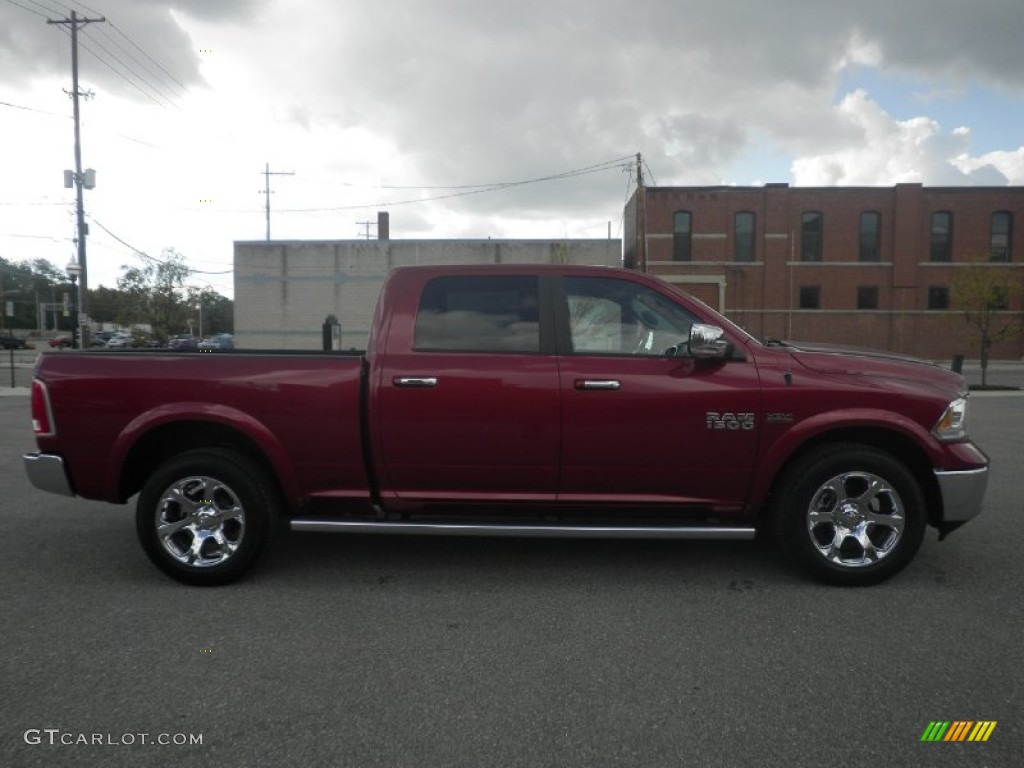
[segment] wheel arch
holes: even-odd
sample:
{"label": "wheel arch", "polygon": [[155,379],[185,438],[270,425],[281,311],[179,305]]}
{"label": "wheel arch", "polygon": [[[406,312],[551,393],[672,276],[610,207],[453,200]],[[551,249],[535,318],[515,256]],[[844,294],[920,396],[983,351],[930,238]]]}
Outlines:
{"label": "wheel arch", "polygon": [[928,454],[916,441],[902,432],[875,426],[837,428],[816,434],[798,445],[784,458],[772,479],[758,511],[758,528],[770,523],[772,500],[789,469],[807,455],[833,444],[845,443],[866,446],[891,455],[902,462],[918,482],[925,500],[928,525],[937,525],[942,519],[942,496]]}
{"label": "wheel arch", "polygon": [[218,422],[201,420],[185,420],[165,423],[154,427],[139,437],[132,445],[122,462],[118,485],[119,498],[125,500],[140,491],[149,476],[168,459],[188,451],[205,448],[225,448],[237,451],[258,465],[262,469],[284,503],[288,499],[273,461],[256,441],[238,429]]}

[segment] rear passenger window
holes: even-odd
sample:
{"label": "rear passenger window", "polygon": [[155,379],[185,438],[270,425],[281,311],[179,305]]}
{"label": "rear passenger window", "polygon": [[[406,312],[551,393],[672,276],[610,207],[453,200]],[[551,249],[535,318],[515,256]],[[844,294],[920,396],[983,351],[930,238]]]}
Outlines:
{"label": "rear passenger window", "polygon": [[415,327],[414,348],[418,351],[455,351],[525,353],[539,353],[540,338],[538,277],[534,276],[504,275],[500,276],[457,276],[436,278],[427,283],[420,300]]}

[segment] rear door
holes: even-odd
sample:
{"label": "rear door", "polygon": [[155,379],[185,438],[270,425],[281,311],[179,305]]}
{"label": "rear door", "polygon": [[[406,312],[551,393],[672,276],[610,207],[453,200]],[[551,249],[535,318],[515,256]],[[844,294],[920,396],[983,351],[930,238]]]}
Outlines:
{"label": "rear door", "polygon": [[[563,277],[558,302],[560,381],[562,396],[562,465],[558,500],[572,502],[666,503],[735,512],[744,503],[752,476],[760,421],[760,392],[755,364],[741,360],[695,360],[685,352],[690,326],[699,319],[668,296],[624,277]],[[666,356],[666,349],[680,343],[679,356]]]}
{"label": "rear door", "polygon": [[550,315],[550,298],[536,274],[491,274],[481,275],[438,276],[426,278],[418,297],[416,314],[393,318],[378,383],[381,483],[384,494],[412,501],[552,501],[556,493],[559,453],[560,406],[558,373],[551,319],[542,324],[542,315]]}

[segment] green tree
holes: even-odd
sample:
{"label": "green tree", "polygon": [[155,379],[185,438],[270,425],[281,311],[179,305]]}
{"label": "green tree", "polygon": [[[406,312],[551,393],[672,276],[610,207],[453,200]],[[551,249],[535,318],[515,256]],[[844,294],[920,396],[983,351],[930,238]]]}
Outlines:
{"label": "green tree", "polygon": [[188,303],[191,313],[189,319],[194,321],[193,326],[198,328],[201,319],[202,335],[208,336],[220,333],[233,333],[233,301],[208,287],[203,288],[189,287]]}
{"label": "green tree", "polygon": [[994,344],[1014,336],[1021,331],[1020,314],[1009,311],[1012,302],[1024,292],[1020,280],[1013,271],[997,264],[975,259],[970,264],[960,268],[951,284],[951,293],[955,306],[963,312],[967,324],[972,328],[979,345],[982,375],[982,387],[987,386],[987,372],[990,350]]}
{"label": "green tree", "polygon": [[118,280],[118,289],[126,295],[126,302],[121,308],[116,321],[123,324],[148,323],[152,328],[155,339],[163,343],[170,334],[176,333],[187,324],[188,308],[184,283],[190,273],[183,256],[172,248],[162,250],[161,259],[148,258],[142,267],[123,267],[123,274]]}
{"label": "green tree", "polygon": [[[2,324],[4,328],[35,329],[40,327],[40,312],[42,304],[59,302],[65,292],[70,292],[70,285],[66,274],[45,259],[38,259],[13,262],[0,257],[0,312],[4,315]],[[6,317],[8,302],[13,312],[12,316]],[[48,313],[42,322],[49,326],[50,318]],[[69,329],[71,321],[69,317],[63,324]]]}

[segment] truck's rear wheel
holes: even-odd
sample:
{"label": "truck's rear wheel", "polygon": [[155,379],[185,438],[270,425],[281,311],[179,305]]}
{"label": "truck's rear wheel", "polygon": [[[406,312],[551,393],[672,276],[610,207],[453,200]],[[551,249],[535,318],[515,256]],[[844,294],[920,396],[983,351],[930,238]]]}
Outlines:
{"label": "truck's rear wheel", "polygon": [[262,478],[262,469],[237,452],[223,449],[202,449],[184,453],[168,460],[148,479],[139,496],[136,513],[137,532],[143,548],[154,564],[173,578],[188,584],[208,586],[226,584],[239,578],[255,560],[266,543],[278,512],[275,492]]}
{"label": "truck's rear wheel", "polygon": [[775,492],[773,515],[781,545],[791,558],[815,577],[834,584],[854,586],[874,584],[889,578],[907,565],[920,547],[926,524],[926,505],[919,483],[903,463],[887,453],[868,446],[853,444],[835,444],[804,456],[787,470]]}

